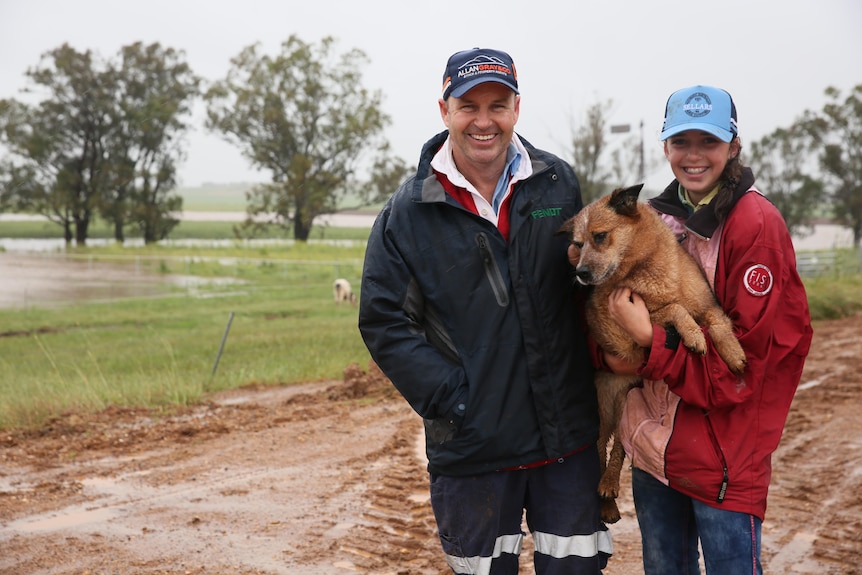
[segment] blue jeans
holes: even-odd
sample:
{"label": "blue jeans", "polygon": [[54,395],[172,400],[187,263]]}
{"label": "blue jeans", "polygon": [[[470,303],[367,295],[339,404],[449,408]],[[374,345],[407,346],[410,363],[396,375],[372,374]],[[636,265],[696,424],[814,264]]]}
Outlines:
{"label": "blue jeans", "polygon": [[763,575],[760,561],[761,541],[761,520],[753,515],[716,508],[687,496],[665,485],[644,471],[632,469],[632,487],[636,513],[642,536],[644,571],[645,575],[699,575],[698,539],[702,548],[707,575]]}

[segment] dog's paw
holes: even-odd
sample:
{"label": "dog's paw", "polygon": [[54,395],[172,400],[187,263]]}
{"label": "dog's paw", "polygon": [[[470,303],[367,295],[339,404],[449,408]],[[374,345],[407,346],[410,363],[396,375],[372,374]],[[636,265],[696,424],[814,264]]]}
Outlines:
{"label": "dog's paw", "polygon": [[598,490],[599,495],[604,499],[614,499],[618,497],[620,489],[619,481],[614,481],[614,478],[609,477],[610,473],[606,473],[601,479],[599,483]]}
{"label": "dog's paw", "polygon": [[605,498],[601,498],[600,505],[600,516],[603,523],[607,524],[611,524],[615,523],[621,519],[621,515],[614,499]]}
{"label": "dog's paw", "polygon": [[706,339],[703,333],[699,328],[695,330],[689,330],[679,333],[682,341],[686,348],[693,352],[703,355],[706,353],[707,349]]}
{"label": "dog's paw", "polygon": [[735,337],[724,339],[713,339],[719,354],[732,372],[737,375],[742,375],[747,364],[745,353]]}
{"label": "dog's paw", "polygon": [[729,368],[735,375],[742,375],[745,369],[747,362],[744,352],[741,351],[737,354],[732,354],[728,357],[723,357]]}

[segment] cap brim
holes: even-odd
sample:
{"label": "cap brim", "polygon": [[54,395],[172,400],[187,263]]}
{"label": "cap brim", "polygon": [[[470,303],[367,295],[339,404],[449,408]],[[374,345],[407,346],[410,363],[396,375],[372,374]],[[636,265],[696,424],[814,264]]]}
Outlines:
{"label": "cap brim", "polygon": [[516,94],[520,93],[517,88],[513,87],[511,83],[502,78],[490,77],[481,77],[465,83],[452,90],[449,95],[458,98],[460,98],[470,90],[475,87],[483,83],[489,82],[493,82],[501,84],[512,90]]}
{"label": "cap brim", "polygon": [[718,138],[723,141],[728,143],[733,140],[734,134],[730,132],[712,124],[700,123],[694,123],[679,124],[662,132],[659,140],[664,141],[669,138],[683,132],[691,130],[696,130],[706,132]]}

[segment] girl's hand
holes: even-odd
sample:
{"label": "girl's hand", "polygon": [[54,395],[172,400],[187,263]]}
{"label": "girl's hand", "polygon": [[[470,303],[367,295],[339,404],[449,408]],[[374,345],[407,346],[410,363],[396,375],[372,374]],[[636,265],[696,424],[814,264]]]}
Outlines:
{"label": "girl's hand", "polygon": [[653,334],[653,327],[649,316],[649,312],[642,298],[629,288],[621,287],[613,290],[608,299],[609,315],[623,330],[627,332],[638,345],[647,349],[651,347]]}
{"label": "girl's hand", "polygon": [[615,374],[620,375],[635,375],[640,367],[641,365],[627,360],[607,352],[603,352],[603,357],[605,365]]}

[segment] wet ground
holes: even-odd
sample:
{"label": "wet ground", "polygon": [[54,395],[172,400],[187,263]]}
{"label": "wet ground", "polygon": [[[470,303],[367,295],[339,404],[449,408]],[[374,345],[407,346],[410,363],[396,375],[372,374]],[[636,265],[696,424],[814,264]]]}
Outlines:
{"label": "wet ground", "polygon": [[[0,433],[0,575],[150,575],[369,574],[440,575],[447,573],[436,537],[421,449],[421,422],[374,367],[349,366],[343,380],[288,387],[250,387],[214,396],[203,404],[169,413],[113,408],[94,415],[67,412],[38,431]],[[763,559],[767,574],[862,575],[862,422],[862,317],[817,323],[813,347],[774,464],[770,501],[763,533]],[[620,505],[624,518],[611,527],[616,552],[605,574],[634,575],[641,573],[639,535],[630,497],[630,473],[624,472]],[[531,574],[529,536],[522,557],[522,573]]]}
{"label": "wet ground", "polygon": [[[68,412],[37,431],[0,433],[0,575],[163,574],[445,574],[427,496],[427,481],[420,446],[421,422],[378,372],[351,366],[342,381],[313,383],[287,388],[248,388],[215,396],[202,405],[167,413],[112,408],[94,415]],[[769,508],[763,531],[763,555],[766,572],[788,574],[862,574],[862,417],[862,316],[817,324],[812,351],[775,460]],[[190,279],[146,272],[133,261],[123,265],[69,259],[61,254],[0,252],[0,306],[23,306],[85,298],[158,297]],[[624,519],[611,527],[616,551],[606,575],[640,574],[639,533],[630,497],[629,474],[624,472],[620,506]],[[522,558],[522,573],[531,574],[529,537]]]}

